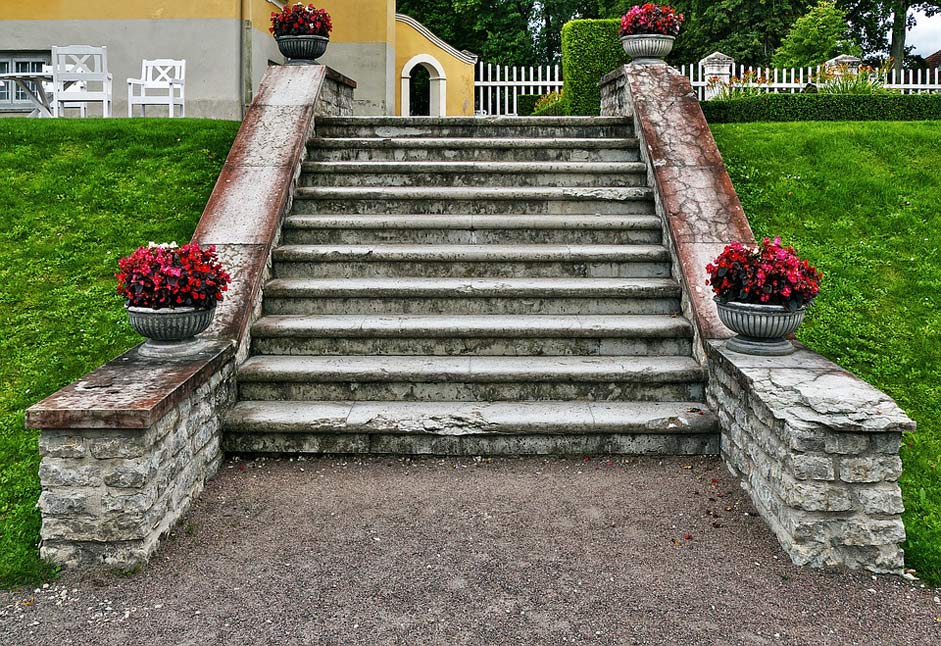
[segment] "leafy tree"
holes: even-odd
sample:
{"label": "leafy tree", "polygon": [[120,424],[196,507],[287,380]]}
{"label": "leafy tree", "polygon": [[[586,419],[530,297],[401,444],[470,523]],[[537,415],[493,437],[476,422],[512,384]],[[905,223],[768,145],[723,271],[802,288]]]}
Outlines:
{"label": "leafy tree", "polygon": [[901,69],[911,49],[906,46],[907,31],[917,23],[913,11],[921,11],[930,16],[941,12],[941,1],[930,2],[907,0],[838,0],[838,6],[846,10],[853,34],[861,45],[865,56],[871,60],[883,58],[887,52],[894,59],[896,68]]}
{"label": "leafy tree", "polygon": [[813,9],[796,21],[773,56],[771,63],[776,67],[802,67],[816,65],[841,54],[862,55],[862,49],[848,37],[848,26],[846,12],[836,7],[832,0],[822,0]]}

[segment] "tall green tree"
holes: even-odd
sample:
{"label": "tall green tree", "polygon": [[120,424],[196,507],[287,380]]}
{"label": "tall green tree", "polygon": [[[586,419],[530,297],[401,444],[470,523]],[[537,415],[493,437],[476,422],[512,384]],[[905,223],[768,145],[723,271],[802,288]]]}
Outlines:
{"label": "tall green tree", "polygon": [[915,11],[921,11],[930,16],[941,13],[941,3],[936,0],[932,2],[905,0],[838,0],[837,5],[846,10],[852,31],[862,46],[864,55],[871,60],[883,58],[887,54],[893,58],[895,66],[899,69],[903,67],[911,50],[907,45],[907,31],[916,24]]}
{"label": "tall green tree", "polygon": [[862,50],[849,36],[849,30],[846,12],[836,6],[832,0],[822,0],[815,7],[796,21],[772,57],[772,65],[776,67],[800,67],[816,65],[841,54],[861,55]]}

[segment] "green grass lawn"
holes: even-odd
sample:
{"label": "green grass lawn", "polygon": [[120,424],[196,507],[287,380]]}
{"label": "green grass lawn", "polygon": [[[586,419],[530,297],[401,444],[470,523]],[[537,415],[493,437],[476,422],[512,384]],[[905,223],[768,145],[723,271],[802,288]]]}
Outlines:
{"label": "green grass lawn", "polygon": [[902,453],[904,471],[901,482],[906,510],[903,518],[907,529],[906,562],[928,581],[941,584],[941,318],[941,122],[858,122],[854,123],[762,123],[717,125],[712,128],[756,236],[780,236],[826,273],[821,293],[798,336],[803,342],[890,394],[918,424],[918,431],[905,438]]}
{"label": "green grass lawn", "polygon": [[40,520],[36,505],[39,494],[37,432],[25,430],[23,412],[28,406],[131,347],[138,338],[129,327],[113,282],[117,259],[147,241],[189,240],[236,132],[238,123],[194,120],[107,120],[69,121],[2,119],[0,123],[0,380],[0,587],[33,583],[51,575],[50,569],[37,558]]}

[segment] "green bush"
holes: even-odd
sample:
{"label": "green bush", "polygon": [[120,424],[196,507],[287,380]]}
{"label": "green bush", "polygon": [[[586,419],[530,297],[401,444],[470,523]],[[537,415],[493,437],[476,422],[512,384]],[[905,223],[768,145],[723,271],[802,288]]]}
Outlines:
{"label": "green bush", "polygon": [[853,41],[849,34],[846,11],[838,6],[831,0],[822,0],[805,15],[797,19],[773,56],[771,62],[774,67],[801,67],[817,65],[840,54],[862,55],[862,51],[858,44]]}
{"label": "green bush", "polygon": [[882,95],[793,94],[767,94],[762,96],[729,100],[712,100],[700,104],[709,123],[821,121],[896,121],[941,120],[941,94],[904,95],[900,94]]}
{"label": "green bush", "polygon": [[540,96],[535,94],[525,94],[517,96],[517,114],[520,116],[531,116],[535,110],[535,105]]}
{"label": "green bush", "polygon": [[565,104],[568,114],[577,115],[598,115],[600,111],[600,90],[598,84],[602,77],[616,68],[629,62],[629,57],[624,53],[618,33],[620,24],[617,19],[610,20],[576,20],[566,23],[562,29],[562,59],[564,83],[563,91]]}
{"label": "green bush", "polygon": [[565,116],[569,114],[563,93],[559,92],[553,92],[539,97],[534,107],[533,116]]}

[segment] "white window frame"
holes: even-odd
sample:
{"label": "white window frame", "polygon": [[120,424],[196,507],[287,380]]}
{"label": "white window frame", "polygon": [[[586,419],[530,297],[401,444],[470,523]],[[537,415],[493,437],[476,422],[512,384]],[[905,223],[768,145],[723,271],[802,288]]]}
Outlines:
{"label": "white window frame", "polygon": [[[0,51],[0,63],[4,63],[8,66],[6,72],[13,73],[17,71],[17,64],[24,63],[38,63],[49,66],[51,59],[51,53],[40,51]],[[5,85],[6,97],[0,99],[0,112],[30,111],[36,107],[26,98],[17,100],[17,95],[22,91],[12,81],[1,84]]]}

